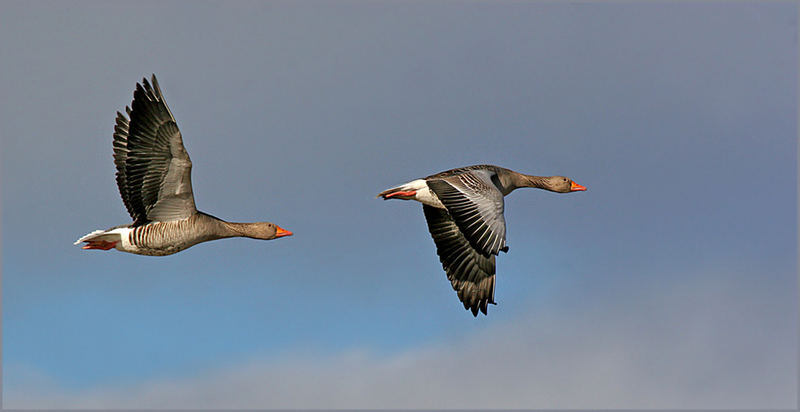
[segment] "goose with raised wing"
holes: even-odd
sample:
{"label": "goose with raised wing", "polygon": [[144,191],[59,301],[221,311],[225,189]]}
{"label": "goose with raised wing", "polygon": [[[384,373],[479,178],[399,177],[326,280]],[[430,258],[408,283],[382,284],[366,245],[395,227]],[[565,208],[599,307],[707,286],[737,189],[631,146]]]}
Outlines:
{"label": "goose with raised wing", "polygon": [[500,251],[509,252],[506,243],[506,226],[504,216],[504,197],[517,188],[532,187],[559,193],[566,193],[586,190],[586,188],[563,176],[535,176],[522,174],[505,168],[491,165],[476,165],[444,171],[382,192],[377,196],[386,199],[416,200],[423,203],[423,211],[441,263],[453,288],[466,309],[476,317],[479,311],[486,315],[488,304],[496,304],[494,299],[495,281],[495,258]]}
{"label": "goose with raised wing", "polygon": [[237,223],[225,221],[196,210],[191,181],[191,162],[175,120],[165,100],[154,74],[151,85],[146,79],[136,85],[131,106],[126,108],[127,115],[118,112],[113,137],[113,156],[116,167],[116,182],[123,201],[132,219],[132,223],[94,231],[78,239],[75,244],[85,243],[83,249],[109,250],[115,248],[120,251],[143,255],[162,256],[176,253],[201,242],[232,237],[244,237],[266,240],[289,236],[293,233],[269,222]]}

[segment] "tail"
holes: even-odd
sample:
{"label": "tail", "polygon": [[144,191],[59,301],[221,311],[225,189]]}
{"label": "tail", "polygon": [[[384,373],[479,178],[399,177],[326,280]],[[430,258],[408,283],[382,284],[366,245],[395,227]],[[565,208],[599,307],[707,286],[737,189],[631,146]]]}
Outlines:
{"label": "tail", "polygon": [[426,187],[426,184],[424,180],[419,179],[384,191],[378,194],[377,197],[381,197],[385,200],[392,198],[396,198],[406,200],[413,200],[419,189]]}
{"label": "tail", "polygon": [[115,247],[120,240],[120,234],[118,231],[104,230],[96,230],[78,239],[73,245],[77,245],[84,241],[88,243],[81,248],[83,249],[93,249],[108,250]]}
{"label": "tail", "polygon": [[86,242],[94,240],[99,240],[100,236],[101,238],[104,233],[106,233],[106,230],[96,230],[92,232],[85,235],[74,242],[74,245],[78,245],[82,242]]}
{"label": "tail", "polygon": [[395,187],[397,188],[392,188],[384,191],[380,193],[375,197],[378,198],[382,198],[386,200],[392,197],[392,194],[399,192],[403,190],[402,187]]}

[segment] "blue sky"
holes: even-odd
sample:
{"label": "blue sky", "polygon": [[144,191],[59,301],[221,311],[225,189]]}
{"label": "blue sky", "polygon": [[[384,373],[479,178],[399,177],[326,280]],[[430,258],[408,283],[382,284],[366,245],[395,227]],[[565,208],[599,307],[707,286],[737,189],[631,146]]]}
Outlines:
{"label": "blue sky", "polygon": [[[0,7],[0,113],[2,197],[3,396],[5,407],[108,407],[561,408],[789,408],[797,400],[797,2],[357,2],[186,2],[4,2]],[[85,232],[129,222],[115,185],[110,143],[115,113],[130,103],[135,83],[155,72],[193,160],[193,185],[198,209],[232,221],[272,220],[296,235],[271,242],[235,239],[205,243],[163,259],[81,249],[71,243]],[[509,253],[498,258],[497,305],[476,320],[460,306],[441,269],[418,203],[374,200],[385,188],[442,170],[477,163],[492,163],[530,174],[569,176],[590,190],[568,195],[521,189],[506,198]]]}

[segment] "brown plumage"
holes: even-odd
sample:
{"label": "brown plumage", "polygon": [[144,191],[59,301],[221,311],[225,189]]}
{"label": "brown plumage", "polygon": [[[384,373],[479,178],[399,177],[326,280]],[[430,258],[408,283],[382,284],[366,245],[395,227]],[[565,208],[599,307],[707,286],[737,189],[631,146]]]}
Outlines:
{"label": "brown plumage", "polygon": [[83,248],[106,250],[113,248],[130,253],[159,256],[173,254],[201,242],[230,237],[246,237],[266,240],[292,235],[290,231],[285,230],[270,222],[242,223],[227,222],[196,210],[191,183],[191,162],[175,120],[165,101],[154,74],[151,85],[146,79],[136,86],[132,105],[126,108],[127,117],[118,111],[114,131],[113,147],[117,186],[124,204],[133,220],[131,224],[118,226],[105,230],[97,230],[79,239],[75,244],[86,242]]}

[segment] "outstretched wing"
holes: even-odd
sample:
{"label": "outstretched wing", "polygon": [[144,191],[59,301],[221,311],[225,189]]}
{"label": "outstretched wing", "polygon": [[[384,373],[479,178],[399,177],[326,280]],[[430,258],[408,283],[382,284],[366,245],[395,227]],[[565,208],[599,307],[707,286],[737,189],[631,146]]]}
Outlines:
{"label": "outstretched wing", "polygon": [[175,120],[165,101],[155,76],[152,75],[152,87],[145,78],[141,85],[137,83],[132,104],[126,111],[131,120],[118,111],[116,122],[113,145],[114,149],[114,159],[117,170],[117,184],[123,201],[136,226],[152,221],[170,221],[189,217],[196,212],[191,183],[191,161],[182,141],[182,137]]}
{"label": "outstretched wing", "polygon": [[486,170],[472,170],[467,172],[437,179],[428,179],[427,184],[447,209],[455,223],[472,246],[485,255],[497,255],[500,250],[507,251],[505,240],[504,200],[502,194],[492,180],[494,173]]}
{"label": "outstretched wing", "polygon": [[435,243],[440,260],[449,280],[465,308],[470,310],[476,317],[479,310],[486,315],[488,303],[494,304],[495,272],[495,255],[483,255],[474,249],[446,210],[423,205],[424,212],[429,230]]}

